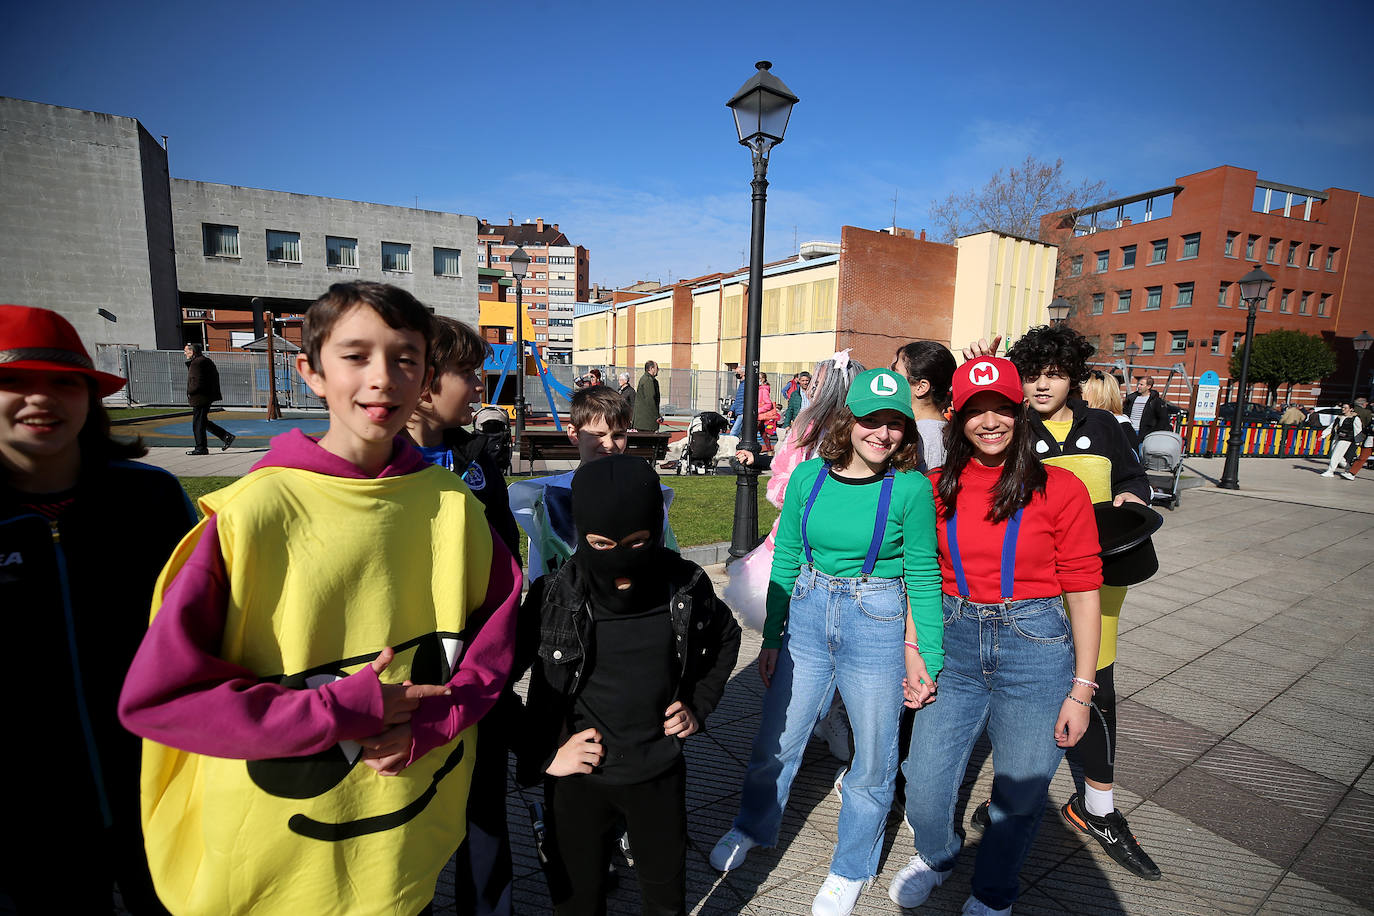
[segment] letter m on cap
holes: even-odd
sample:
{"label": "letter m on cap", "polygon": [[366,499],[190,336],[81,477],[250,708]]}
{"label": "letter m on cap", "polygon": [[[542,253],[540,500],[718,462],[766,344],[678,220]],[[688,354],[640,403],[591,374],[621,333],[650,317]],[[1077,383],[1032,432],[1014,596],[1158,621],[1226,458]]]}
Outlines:
{"label": "letter m on cap", "polygon": [[1000,374],[996,366],[990,363],[982,362],[974,365],[970,371],[970,381],[975,385],[983,386],[995,383],[998,379]]}

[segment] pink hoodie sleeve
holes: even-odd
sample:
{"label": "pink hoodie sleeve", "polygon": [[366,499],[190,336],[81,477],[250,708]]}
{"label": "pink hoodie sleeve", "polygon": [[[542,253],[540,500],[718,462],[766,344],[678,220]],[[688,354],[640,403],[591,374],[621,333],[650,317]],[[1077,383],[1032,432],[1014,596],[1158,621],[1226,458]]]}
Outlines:
{"label": "pink hoodie sleeve", "polygon": [[412,750],[407,766],[429,751],[446,743],[482,718],[496,702],[507,681],[514,659],[517,620],[522,582],[519,562],[493,532],[492,566],[485,598],[480,607],[470,614],[468,627],[477,629],[449,683],[450,695],[423,699],[411,719]]}
{"label": "pink hoodie sleeve", "polygon": [[132,663],[119,700],[119,717],[126,728],[143,737],[193,753],[233,759],[261,759],[314,754],[342,740],[355,740],[379,733],[383,727],[381,689],[370,665],[352,675],[311,690],[297,690],[261,681],[253,672],[218,657],[229,597],[227,578],[218,543],[216,519],[211,516],[189,558],[173,579]]}
{"label": "pink hoodie sleeve", "polygon": [[770,503],[781,509],[784,501],[786,487],[792,471],[807,457],[804,450],[798,445],[800,436],[794,428],[789,430],[782,445],[778,449],[771,464],[771,474],[766,487],[766,496]]}

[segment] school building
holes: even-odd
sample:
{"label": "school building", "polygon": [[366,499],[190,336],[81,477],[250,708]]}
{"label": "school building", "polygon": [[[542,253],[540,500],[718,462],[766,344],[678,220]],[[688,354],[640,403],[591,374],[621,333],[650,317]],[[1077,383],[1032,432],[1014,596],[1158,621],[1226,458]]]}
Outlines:
{"label": "school building", "polygon": [[[1258,266],[1275,279],[1273,291],[1258,309],[1255,335],[1281,328],[1321,335],[1337,354],[1339,369],[1324,381],[1292,387],[1292,400],[1304,403],[1328,403],[1349,397],[1354,378],[1353,338],[1374,326],[1374,199],[1338,187],[1318,190],[1262,179],[1253,170],[1224,166],[1178,178],[1172,185],[1041,217],[1042,235],[1061,247],[1057,293],[1074,303],[1069,322],[1096,342],[1103,357],[1125,361],[1132,344],[1139,350],[1129,361],[1136,375],[1149,373],[1164,381],[1168,368],[1180,364],[1193,379],[1209,369],[1224,379],[1223,400],[1236,399],[1230,389],[1229,356],[1243,346],[1247,311],[1239,296],[1239,279]],[[1185,406],[1190,394],[1178,375],[1166,397]],[[1362,392],[1367,389],[1374,360],[1365,360]],[[1251,400],[1263,401],[1268,393],[1262,383],[1251,391]],[[1286,385],[1276,396],[1288,399]]]}
{"label": "school building", "polygon": [[[767,265],[763,274],[760,369],[776,377],[807,369],[841,349],[851,348],[853,357],[869,367],[889,365],[897,348],[915,339],[932,339],[956,349],[972,338],[1000,333],[1016,336],[1047,319],[1046,307],[1053,295],[1057,251],[1052,245],[991,231],[967,236],[950,246],[897,227],[876,231],[844,225],[839,242],[808,242],[795,257]],[[686,279],[655,292],[615,291],[612,304],[583,308],[574,320],[573,363],[579,366],[639,366],[649,360],[678,369],[722,370],[744,361],[748,270]]]}

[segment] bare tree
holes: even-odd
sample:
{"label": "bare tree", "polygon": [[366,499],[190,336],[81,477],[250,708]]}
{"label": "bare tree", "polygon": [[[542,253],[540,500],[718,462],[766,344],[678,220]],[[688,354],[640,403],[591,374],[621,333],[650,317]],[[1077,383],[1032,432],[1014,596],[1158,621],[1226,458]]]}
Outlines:
{"label": "bare tree", "polygon": [[1051,164],[1029,155],[1022,165],[998,170],[982,188],[949,195],[943,202],[932,202],[929,217],[944,241],[951,243],[961,236],[989,230],[994,230],[1027,238],[1041,239],[1040,216],[1063,209],[1083,207],[1111,196],[1104,181],[1071,184],[1063,175],[1063,159],[1057,159]]}

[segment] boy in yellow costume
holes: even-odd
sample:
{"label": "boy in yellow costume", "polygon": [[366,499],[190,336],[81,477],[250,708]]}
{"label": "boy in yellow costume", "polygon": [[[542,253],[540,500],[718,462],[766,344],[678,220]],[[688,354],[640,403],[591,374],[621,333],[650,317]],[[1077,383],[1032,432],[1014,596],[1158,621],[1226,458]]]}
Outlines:
{"label": "boy in yellow costume", "polygon": [[384,284],[336,284],[308,310],[298,370],[329,408],[330,428],[317,442],[297,430],[274,438],[271,450],[246,478],[201,500],[206,517],[178,547],[156,585],[151,626],[131,668],[120,699],[121,720],[144,739],[142,807],[146,849],[158,894],[173,913],[420,913],[431,901],[438,872],[462,840],[477,721],[496,700],[511,667],[520,579],[518,564],[488,527],[481,506],[457,476],[426,462],[401,433],[428,376],[429,312],[407,292]]}

